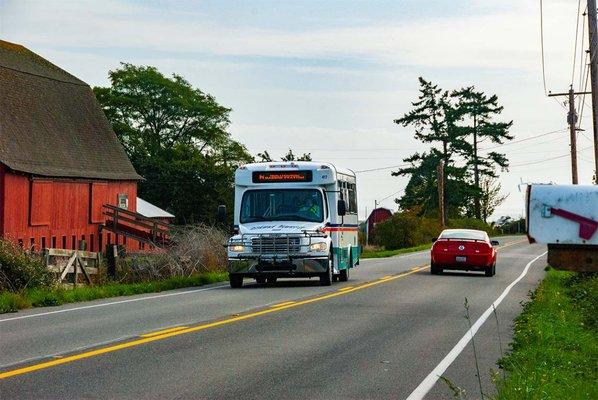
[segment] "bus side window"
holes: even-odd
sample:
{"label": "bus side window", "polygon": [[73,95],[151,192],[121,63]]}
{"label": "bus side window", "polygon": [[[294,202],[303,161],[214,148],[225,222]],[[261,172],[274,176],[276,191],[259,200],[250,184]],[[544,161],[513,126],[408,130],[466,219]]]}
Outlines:
{"label": "bus side window", "polygon": [[349,185],[348,183],[348,212],[351,213],[356,214],[357,212],[357,207],[356,190],[356,186],[354,183],[350,183]]}

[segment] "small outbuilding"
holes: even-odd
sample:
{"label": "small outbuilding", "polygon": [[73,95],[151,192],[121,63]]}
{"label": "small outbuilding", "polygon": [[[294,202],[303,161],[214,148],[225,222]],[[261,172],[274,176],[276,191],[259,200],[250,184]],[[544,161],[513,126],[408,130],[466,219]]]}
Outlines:
{"label": "small outbuilding", "polygon": [[124,244],[128,249],[135,250],[141,248],[138,242],[105,229],[99,229],[105,222],[104,205],[111,205],[137,212],[137,183],[141,178],[136,172],[98,103],[89,85],[21,45],[0,40],[0,236],[6,237],[33,251],[48,248],[76,249],[84,242],[88,250],[99,251],[107,244]]}
{"label": "small outbuilding", "polygon": [[380,207],[374,209],[370,214],[365,222],[365,226],[366,232],[365,232],[368,243],[371,238],[375,230],[376,225],[381,222],[388,220],[392,215],[392,211],[386,208]]}

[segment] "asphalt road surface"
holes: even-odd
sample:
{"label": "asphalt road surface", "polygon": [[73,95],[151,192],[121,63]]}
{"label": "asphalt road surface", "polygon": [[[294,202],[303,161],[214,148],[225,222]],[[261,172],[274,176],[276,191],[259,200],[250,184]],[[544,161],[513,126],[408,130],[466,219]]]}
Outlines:
{"label": "asphalt road surface", "polygon": [[[501,241],[495,277],[487,278],[483,274],[450,272],[436,277],[429,273],[429,251],[385,259],[365,260],[352,271],[349,282],[321,288],[316,280],[283,280],[274,285],[257,285],[247,280],[243,289],[231,289],[225,284],[139,296],[111,299],[0,315],[0,399],[117,398],[138,399],[451,399],[451,390],[438,374],[467,391],[470,398],[480,398],[469,323],[473,325],[475,347],[484,393],[494,393],[491,377],[502,348],[507,349],[512,336],[512,321],[521,311],[521,303],[544,275],[545,246],[527,244],[523,237],[505,237]],[[469,302],[470,322],[465,317],[464,298]]]}

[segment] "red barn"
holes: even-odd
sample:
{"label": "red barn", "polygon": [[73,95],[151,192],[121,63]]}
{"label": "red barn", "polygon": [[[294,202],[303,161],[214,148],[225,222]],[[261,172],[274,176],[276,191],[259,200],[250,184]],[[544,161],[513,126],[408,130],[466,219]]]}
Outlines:
{"label": "red barn", "polygon": [[131,211],[136,211],[137,181],[142,178],[137,174],[99,105],[89,85],[22,46],[0,40],[0,236],[6,237],[36,251],[47,247],[73,249],[83,240],[87,243],[87,250],[100,251],[105,244],[118,242],[130,249],[141,248],[138,243],[107,231],[100,232],[99,228],[105,221],[103,204],[118,205]]}
{"label": "red barn", "polygon": [[369,241],[375,230],[375,226],[379,223],[388,220],[392,215],[392,211],[386,208],[379,207],[372,210],[366,221],[366,234]]}

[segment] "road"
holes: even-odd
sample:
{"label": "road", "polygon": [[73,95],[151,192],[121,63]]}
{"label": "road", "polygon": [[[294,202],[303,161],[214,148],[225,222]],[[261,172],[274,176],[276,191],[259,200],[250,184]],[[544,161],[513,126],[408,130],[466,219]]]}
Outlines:
{"label": "road", "polygon": [[[482,316],[481,325],[474,338],[484,392],[493,393],[490,373],[500,355],[500,345],[505,349],[512,336],[512,321],[521,311],[521,303],[544,275],[545,246],[527,244],[522,237],[501,238],[496,277],[488,278],[482,274],[450,272],[437,277],[428,273],[429,252],[414,253],[392,258],[365,260],[353,271],[349,282],[321,288],[316,279],[280,281],[271,286],[248,283],[241,289],[232,289],[223,284],[163,293],[74,304],[0,315],[0,399],[114,398],[175,399],[404,399],[437,399],[452,398],[448,385],[435,377],[438,371],[456,385],[463,388],[474,398],[480,398],[474,358],[463,302],[468,299],[472,324]],[[509,288],[497,309],[498,323],[489,308]]]}

